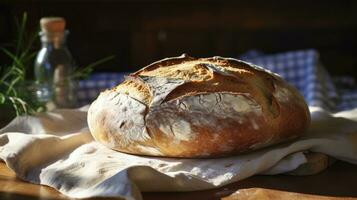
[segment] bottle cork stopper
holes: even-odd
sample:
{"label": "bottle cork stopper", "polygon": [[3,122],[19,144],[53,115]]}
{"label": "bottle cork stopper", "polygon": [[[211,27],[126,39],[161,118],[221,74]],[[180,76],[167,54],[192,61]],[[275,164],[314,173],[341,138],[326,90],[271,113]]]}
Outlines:
{"label": "bottle cork stopper", "polygon": [[42,17],[40,21],[41,29],[43,32],[50,33],[60,32],[64,32],[66,23],[65,19],[61,17]]}

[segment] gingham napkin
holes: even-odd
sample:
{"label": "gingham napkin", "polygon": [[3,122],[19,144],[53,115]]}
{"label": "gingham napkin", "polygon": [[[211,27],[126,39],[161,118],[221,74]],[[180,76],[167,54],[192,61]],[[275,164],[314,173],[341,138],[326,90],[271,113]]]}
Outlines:
{"label": "gingham napkin", "polygon": [[249,52],[241,56],[241,59],[266,68],[282,76],[287,81],[298,89],[310,106],[316,106],[331,110],[335,108],[335,102],[338,96],[336,89],[329,74],[327,72],[322,66],[320,62],[318,53],[314,50],[303,50],[299,51],[295,51],[282,53],[271,55],[265,55],[255,51]]}
{"label": "gingham napkin", "polygon": [[357,107],[357,85],[354,78],[352,77],[346,76],[342,76],[344,77],[336,77],[334,78],[334,82],[336,86],[338,89],[339,97],[338,102],[336,108],[339,111],[352,109]]}
{"label": "gingham napkin", "polygon": [[79,106],[83,106],[89,104],[95,99],[96,99],[100,92],[105,90],[106,89],[111,88],[115,86],[124,80],[124,76],[129,73],[121,72],[123,73],[95,73],[91,75],[88,79],[79,81],[77,93],[78,103]]}

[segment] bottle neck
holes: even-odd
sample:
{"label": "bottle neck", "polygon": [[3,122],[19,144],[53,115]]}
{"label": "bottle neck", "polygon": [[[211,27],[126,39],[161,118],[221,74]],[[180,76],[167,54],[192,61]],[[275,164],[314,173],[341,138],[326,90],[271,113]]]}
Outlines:
{"label": "bottle neck", "polygon": [[66,40],[69,33],[67,30],[63,32],[54,32],[56,33],[48,32],[40,32],[39,34],[41,39],[42,47],[43,48],[59,49],[63,48],[67,48],[66,41]]}

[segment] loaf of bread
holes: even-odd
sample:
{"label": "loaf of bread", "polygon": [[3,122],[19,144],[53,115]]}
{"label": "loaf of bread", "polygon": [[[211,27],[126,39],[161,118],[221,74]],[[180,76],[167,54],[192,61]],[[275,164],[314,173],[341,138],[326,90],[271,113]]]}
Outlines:
{"label": "loaf of bread", "polygon": [[125,81],[112,89],[102,92],[89,108],[88,115],[88,124],[93,137],[98,141],[115,150],[132,154],[156,156],[193,158],[227,156],[249,151],[296,138],[306,130],[310,123],[310,117],[308,108],[303,98],[296,89],[289,85],[277,75],[260,67],[236,59],[219,57],[203,58],[195,58],[185,55],[178,57],[163,59],[127,76]]}

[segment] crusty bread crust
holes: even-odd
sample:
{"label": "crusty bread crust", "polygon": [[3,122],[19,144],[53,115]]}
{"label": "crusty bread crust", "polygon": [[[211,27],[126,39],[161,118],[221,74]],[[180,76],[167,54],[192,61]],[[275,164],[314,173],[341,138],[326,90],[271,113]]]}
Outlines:
{"label": "crusty bread crust", "polygon": [[254,65],[236,59],[217,57],[197,59],[186,55],[178,57],[165,59],[154,63],[134,73],[130,74],[124,82],[113,89],[102,92],[92,104],[88,113],[88,122],[91,132],[95,139],[113,149],[133,154],[172,157],[183,157],[187,158],[227,156],[249,151],[296,138],[305,132],[310,123],[310,116],[308,108],[302,96],[277,75]]}

